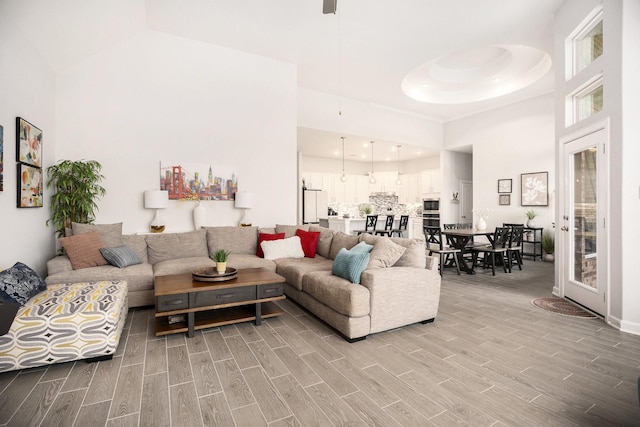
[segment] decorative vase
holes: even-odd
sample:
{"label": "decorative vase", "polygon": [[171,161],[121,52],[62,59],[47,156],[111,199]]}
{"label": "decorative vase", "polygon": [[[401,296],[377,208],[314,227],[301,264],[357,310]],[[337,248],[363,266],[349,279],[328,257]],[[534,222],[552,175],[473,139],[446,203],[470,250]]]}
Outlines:
{"label": "decorative vase", "polygon": [[527,226],[527,227],[531,228],[535,228],[536,227],[536,223],[535,223],[534,219],[529,219],[526,224]]}
{"label": "decorative vase", "polygon": [[193,217],[195,230],[198,230],[207,223],[207,210],[205,206],[199,201],[197,205],[193,211]]}
{"label": "decorative vase", "polygon": [[550,262],[554,262],[554,254],[550,254],[546,253],[544,256],[544,261]]}
{"label": "decorative vase", "polygon": [[224,274],[226,270],[226,268],[227,262],[216,262],[216,269],[218,274]]}
{"label": "decorative vase", "polygon": [[476,224],[476,229],[482,231],[486,229],[487,227],[487,225],[484,219],[485,218],[480,217]]}

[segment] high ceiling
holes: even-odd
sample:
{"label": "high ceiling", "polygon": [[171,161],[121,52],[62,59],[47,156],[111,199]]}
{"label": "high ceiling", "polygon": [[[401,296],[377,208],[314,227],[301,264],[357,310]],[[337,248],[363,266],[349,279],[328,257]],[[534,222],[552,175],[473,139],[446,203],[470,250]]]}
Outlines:
{"label": "high ceiling", "polygon": [[[145,29],[159,31],[298,64],[298,86],[444,122],[544,94],[553,91],[553,67],[531,84],[512,93],[483,101],[439,104],[416,101],[405,94],[400,86],[408,74],[426,64],[441,60],[439,65],[455,63],[459,71],[470,61],[486,60],[477,53],[498,52],[497,46],[525,46],[552,55],[552,16],[563,0],[383,0],[338,0],[337,14],[322,14],[322,0],[20,0],[0,0],[0,6],[12,19],[55,72],[61,72],[91,55],[109,48]],[[302,150],[315,150],[311,137],[309,143],[300,140]],[[339,135],[326,134],[327,139],[339,140]]]}

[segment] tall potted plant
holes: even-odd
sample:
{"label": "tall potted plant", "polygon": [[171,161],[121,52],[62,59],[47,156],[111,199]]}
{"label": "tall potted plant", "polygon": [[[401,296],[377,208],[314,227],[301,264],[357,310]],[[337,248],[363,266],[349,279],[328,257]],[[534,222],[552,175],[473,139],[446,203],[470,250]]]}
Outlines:
{"label": "tall potted plant", "polygon": [[545,253],[544,260],[547,261],[553,262],[554,258],[555,242],[553,234],[548,232],[543,234],[541,243],[543,249]]}
{"label": "tall potted plant", "polygon": [[100,163],[92,160],[88,161],[82,160],[77,161],[63,160],[47,168],[47,188],[53,187],[55,191],[51,198],[50,204],[51,218],[47,220],[46,224],[52,223],[55,227],[57,236],[61,237],[65,235],[65,230],[71,228],[72,222],[85,223],[92,223],[95,219],[95,213],[98,209],[97,200],[107,194],[106,190],[99,183],[105,178],[101,173],[102,167]]}

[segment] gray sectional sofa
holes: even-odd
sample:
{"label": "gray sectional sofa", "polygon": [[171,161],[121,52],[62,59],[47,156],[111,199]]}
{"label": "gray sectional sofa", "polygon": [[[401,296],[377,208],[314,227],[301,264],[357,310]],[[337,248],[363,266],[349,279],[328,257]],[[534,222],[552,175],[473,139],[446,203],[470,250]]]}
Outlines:
{"label": "gray sectional sofa", "polygon": [[[440,293],[440,278],[434,258],[426,256],[423,240],[374,236],[367,234],[352,236],[314,225],[278,225],[274,228],[260,229],[256,227],[209,227],[192,232],[143,235],[119,235],[117,225],[74,225],[73,234],[96,231],[101,235],[106,246],[126,245],[137,254],[142,263],[122,268],[106,265],[74,270],[67,255],[59,255],[47,262],[48,271],[47,284],[83,282],[102,280],[125,280],[129,285],[129,307],[154,305],[153,281],[155,276],[188,273],[196,269],[215,265],[208,255],[218,249],[227,249],[231,251],[227,266],[238,268],[264,267],[281,275],[286,279],[284,290],[287,297],[295,301],[334,328],[349,340],[361,339],[369,334],[400,327],[412,323],[433,321],[437,315]],[[269,260],[256,256],[259,233],[285,233],[285,237],[292,237],[298,229],[320,232],[315,258],[284,258]],[[373,245],[368,266],[361,275],[361,283],[357,285],[331,273],[333,261],[341,248],[349,249],[361,241]]]}

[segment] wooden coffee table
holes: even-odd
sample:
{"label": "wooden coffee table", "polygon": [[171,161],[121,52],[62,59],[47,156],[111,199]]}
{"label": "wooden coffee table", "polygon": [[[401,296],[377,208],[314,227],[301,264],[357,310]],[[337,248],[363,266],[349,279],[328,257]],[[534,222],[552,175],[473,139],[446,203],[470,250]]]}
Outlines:
{"label": "wooden coffee table", "polygon": [[156,336],[186,332],[188,337],[193,337],[195,330],[254,320],[256,325],[260,325],[262,319],[280,315],[284,313],[273,301],[286,299],[283,293],[283,285],[285,278],[264,268],[255,268],[251,269],[239,269],[237,277],[226,282],[202,282],[193,280],[191,273],[175,275],[159,276],[155,277],[156,319]]}

